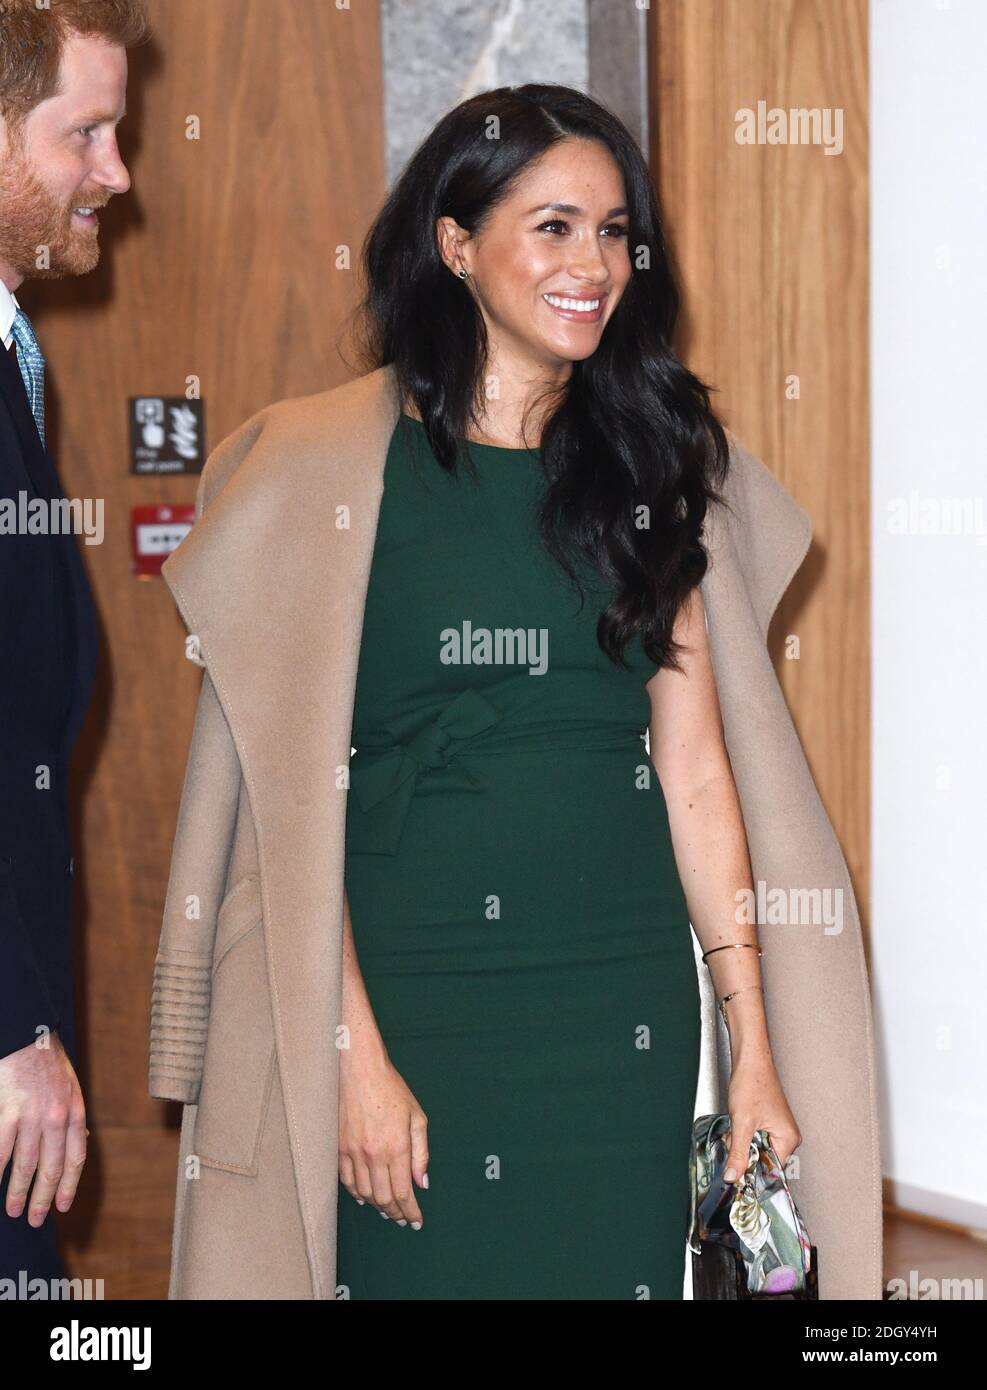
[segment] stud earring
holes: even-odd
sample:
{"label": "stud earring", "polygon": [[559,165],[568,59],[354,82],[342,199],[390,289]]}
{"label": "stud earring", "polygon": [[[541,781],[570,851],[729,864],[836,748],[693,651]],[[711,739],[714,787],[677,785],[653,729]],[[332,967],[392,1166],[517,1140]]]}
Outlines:
{"label": "stud earring", "polygon": [[459,274],[459,278],[464,279],[468,278],[468,273],[465,269],[461,269],[458,274]]}

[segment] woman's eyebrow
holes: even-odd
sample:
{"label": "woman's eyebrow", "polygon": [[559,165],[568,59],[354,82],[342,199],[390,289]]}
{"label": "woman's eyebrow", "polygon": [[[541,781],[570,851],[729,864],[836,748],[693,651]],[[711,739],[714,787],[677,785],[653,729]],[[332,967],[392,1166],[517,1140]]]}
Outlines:
{"label": "woman's eyebrow", "polygon": [[[561,203],[551,203],[529,209],[525,215],[531,215],[535,213],[549,210],[566,213],[572,215],[583,215],[584,210],[578,206]],[[620,206],[612,209],[603,215],[607,218],[625,214],[628,210],[626,206]]]}

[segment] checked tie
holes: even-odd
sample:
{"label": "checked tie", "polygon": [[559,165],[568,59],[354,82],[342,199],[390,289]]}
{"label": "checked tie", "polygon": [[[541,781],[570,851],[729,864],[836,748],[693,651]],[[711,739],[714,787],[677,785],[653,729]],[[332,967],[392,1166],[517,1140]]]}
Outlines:
{"label": "checked tie", "polygon": [[18,308],[12,327],[12,334],[17,346],[17,360],[42,444],[45,445],[44,384],[45,362],[29,319],[22,309]]}

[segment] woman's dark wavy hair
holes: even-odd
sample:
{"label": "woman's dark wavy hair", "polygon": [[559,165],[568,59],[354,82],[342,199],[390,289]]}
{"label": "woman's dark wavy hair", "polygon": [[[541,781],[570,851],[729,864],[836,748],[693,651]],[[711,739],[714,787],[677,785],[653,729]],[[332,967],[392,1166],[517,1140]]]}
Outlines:
{"label": "woman's dark wavy hair", "polygon": [[[632,276],[593,356],[575,363],[543,428],[539,456],[548,481],[537,520],[546,545],[586,600],[573,560],[581,555],[604,580],[614,596],[597,621],[597,641],[612,662],[626,665],[623,648],[636,631],[651,661],[681,670],[672,633],[680,605],[705,574],[708,559],[700,537],[709,501],[723,501],[719,491],[729,466],[729,442],[710,405],[710,388],[680,362],[671,343],[680,306],[651,177],[638,147],[624,125],[604,107],[576,89],[554,84],[530,84],[487,91],[463,102],[442,118],[412,157],[369,232],[362,254],[367,293],[360,307],[364,364],[370,369],[392,364],[402,404],[414,400],[440,465],[450,473],[471,463],[462,442],[481,423],[487,340],[483,318],[465,282],[452,274],[441,257],[435,223],[448,215],[472,236],[533,162],[567,137],[594,139],[606,146],[624,175]],[[639,515],[650,519],[650,527],[635,524]],[[495,119],[498,138],[488,138]]]}

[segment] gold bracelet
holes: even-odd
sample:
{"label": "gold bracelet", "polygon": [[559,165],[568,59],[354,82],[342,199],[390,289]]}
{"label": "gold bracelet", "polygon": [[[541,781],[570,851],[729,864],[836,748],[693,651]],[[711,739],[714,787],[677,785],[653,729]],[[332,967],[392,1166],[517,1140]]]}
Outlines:
{"label": "gold bracelet", "polygon": [[764,954],[762,949],[754,943],[727,943],[726,945],[711,949],[703,954],[701,958],[705,963],[707,956],[723,949],[736,948],[745,948],[756,949],[759,957]]}
{"label": "gold bracelet", "polygon": [[724,1022],[727,1023],[725,1008],[725,1003],[730,1000],[738,994],[746,990],[755,989],[763,990],[762,985],[752,985],[733,991],[722,999],[719,1003],[719,1009]]}

